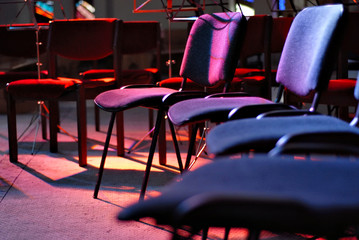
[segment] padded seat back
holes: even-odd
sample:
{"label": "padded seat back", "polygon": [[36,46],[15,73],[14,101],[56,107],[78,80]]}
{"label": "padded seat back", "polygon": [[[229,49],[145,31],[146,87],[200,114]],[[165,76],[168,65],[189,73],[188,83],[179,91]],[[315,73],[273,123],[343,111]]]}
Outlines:
{"label": "padded seat back", "polygon": [[76,19],[66,20],[55,20],[50,25],[50,36],[48,49],[51,55],[58,55],[69,59],[80,60],[94,60],[103,58],[113,53],[113,45],[116,22],[116,18],[111,18],[109,19],[98,19],[80,20]]}
{"label": "padded seat back", "polygon": [[339,4],[329,5],[323,7],[326,9],[315,7],[310,7],[303,10],[295,17],[288,34],[283,50],[278,68],[276,81],[284,85],[289,90],[300,96],[305,96],[309,94],[311,90],[321,91],[327,88],[327,87],[338,52],[340,44],[340,34],[343,29],[344,24],[343,15],[345,14],[344,7]]}
{"label": "padded seat back", "polygon": [[[180,71],[180,76],[189,79],[204,86],[211,86],[223,80],[228,82],[232,80],[238,60],[240,51],[238,42],[241,42],[244,36],[246,20],[240,13],[226,12],[225,13],[207,14],[201,16],[196,20],[191,29],[185,49]],[[238,41],[235,39],[241,39]]]}

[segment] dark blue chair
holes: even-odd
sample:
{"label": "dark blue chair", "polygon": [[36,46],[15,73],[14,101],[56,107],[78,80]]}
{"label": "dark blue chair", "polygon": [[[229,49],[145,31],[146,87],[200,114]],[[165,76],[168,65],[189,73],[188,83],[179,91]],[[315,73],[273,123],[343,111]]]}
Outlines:
{"label": "dark blue chair", "polygon": [[[190,79],[204,86],[211,86],[223,81],[229,84],[233,77],[245,31],[246,20],[241,13],[229,13],[225,13],[207,14],[199,17],[195,22],[191,30],[186,46],[180,72],[181,77],[183,77],[183,83],[179,91],[167,88],[152,86],[134,85],[115,90],[111,90],[101,94],[96,97],[95,102],[97,106],[104,110],[112,113],[98,176],[98,180],[95,188],[94,197],[97,198],[110,139],[115,117],[117,113],[135,107],[143,107],[158,110],[158,113],[154,132],[141,191],[140,198],[144,198],[151,166],[155,149],[163,120],[167,112],[169,106],[179,101],[190,98],[199,97],[203,97],[206,93],[198,92],[190,92],[182,91],[185,87],[186,79]],[[182,164],[179,151],[177,148],[176,150],[180,171],[182,171]],[[171,132],[173,137],[175,135],[173,125],[170,124]]]}
{"label": "dark blue chair", "polygon": [[261,155],[253,158],[245,157],[235,160],[229,158],[219,159],[192,172],[188,172],[181,180],[177,179],[162,190],[160,196],[129,206],[120,212],[118,218],[122,220],[134,220],[146,217],[155,218],[157,225],[171,225],[174,229],[174,240],[180,232],[176,229],[188,229],[193,236],[203,229],[204,235],[202,239],[206,239],[207,230],[211,227],[221,227],[227,229],[227,238],[231,227],[246,228],[250,231],[247,239],[259,239],[259,235],[262,230],[270,231],[280,235],[281,233],[304,234],[330,239],[335,239],[347,236],[350,229],[354,229],[359,223],[357,216],[359,212],[359,192],[354,190],[359,188],[359,162],[350,162],[348,157],[337,161],[309,161],[286,159],[282,156],[270,157]]}

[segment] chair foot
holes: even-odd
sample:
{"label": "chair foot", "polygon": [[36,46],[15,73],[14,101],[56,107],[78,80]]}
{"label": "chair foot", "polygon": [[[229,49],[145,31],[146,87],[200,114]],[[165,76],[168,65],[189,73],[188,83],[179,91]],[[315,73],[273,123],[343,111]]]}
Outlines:
{"label": "chair foot", "polygon": [[109,125],[107,134],[104,148],[100,165],[98,175],[98,177],[94,191],[94,193],[93,197],[96,199],[97,199],[99,190],[100,188],[103,172],[106,158],[109,146],[111,135],[115,119],[116,115],[116,113],[112,113]]}

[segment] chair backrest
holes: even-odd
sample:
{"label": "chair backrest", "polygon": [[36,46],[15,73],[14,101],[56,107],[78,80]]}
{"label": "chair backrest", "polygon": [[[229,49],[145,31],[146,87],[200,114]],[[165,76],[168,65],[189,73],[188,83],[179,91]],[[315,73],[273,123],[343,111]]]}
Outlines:
{"label": "chair backrest", "polygon": [[155,57],[155,66],[150,67],[155,67],[154,71],[161,73],[161,32],[160,23],[157,21],[124,21],[123,24],[123,45],[122,54],[127,55],[147,53],[152,53]]}
{"label": "chair backrest", "polygon": [[[8,25],[0,25],[0,54],[6,56],[14,57],[35,58],[37,57],[37,49],[36,40],[37,42],[36,33],[36,29],[34,29],[32,24],[14,24],[10,26]],[[45,52],[46,48],[48,32],[48,24],[39,24],[38,40],[42,43],[39,46],[39,53],[41,54]]]}
{"label": "chair backrest", "polygon": [[120,51],[114,51],[114,40],[118,30],[116,24],[122,24],[122,21],[114,18],[98,19],[89,19],[85,20],[81,19],[61,20],[55,20],[50,23],[48,44],[49,60],[49,73],[51,78],[56,78],[56,57],[59,56],[69,59],[82,61],[87,60],[97,60],[108,56],[114,54],[115,63],[119,57]]}
{"label": "chair backrest", "polygon": [[265,53],[267,51],[266,46],[270,45],[270,40],[272,24],[272,17],[268,15],[255,15],[249,17],[247,22],[246,33],[243,44],[240,54],[240,63],[241,67],[245,67],[246,65],[247,58],[253,56]]}
{"label": "chair backrest", "polygon": [[342,42],[339,55],[338,66],[338,75],[337,77],[342,79],[344,78],[348,78],[348,71],[349,69],[348,62],[350,55],[351,54],[355,54],[353,55],[359,56],[359,46],[358,42],[359,36],[359,29],[357,25],[359,21],[359,12],[349,12],[348,23],[348,25],[345,29],[344,36],[344,38]]}
{"label": "chair backrest", "polygon": [[211,86],[222,80],[229,82],[233,79],[234,73],[238,62],[240,51],[245,34],[246,19],[240,13],[224,12],[226,13],[205,14],[199,17],[194,23],[191,29],[186,45],[180,71],[180,75],[184,80],[188,78],[195,82],[204,86]]}
{"label": "chair backrest", "polygon": [[339,49],[342,32],[347,14],[342,4],[335,4],[333,5],[327,5],[323,6],[309,7],[301,11],[294,19],[288,34],[279,63],[276,80],[279,83],[283,85],[290,91],[301,96],[306,96],[313,90],[319,92],[326,89],[330,78]]}
{"label": "chair backrest", "polygon": [[271,53],[281,53],[283,49],[289,30],[294,18],[292,17],[275,17],[277,18],[273,18],[272,22],[271,43]]}
{"label": "chair backrest", "polygon": [[124,41],[123,45],[123,49],[122,54],[136,54],[159,49],[161,40],[160,23],[156,21],[125,21],[123,24],[123,33],[125,37],[123,40]]}

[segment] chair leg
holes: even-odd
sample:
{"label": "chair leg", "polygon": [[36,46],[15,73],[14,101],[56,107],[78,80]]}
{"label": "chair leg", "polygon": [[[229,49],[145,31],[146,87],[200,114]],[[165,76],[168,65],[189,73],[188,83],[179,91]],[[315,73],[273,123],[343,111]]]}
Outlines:
{"label": "chair leg", "polygon": [[206,240],[208,236],[209,227],[205,227],[207,228],[203,228],[202,233],[202,240]]}
{"label": "chair leg", "polygon": [[58,146],[57,135],[58,131],[59,115],[59,110],[58,101],[54,100],[50,100],[49,103],[49,120],[50,140],[50,152],[55,153],[58,151]]}
{"label": "chair leg", "polygon": [[232,229],[230,227],[226,227],[225,229],[225,233],[224,240],[228,240],[229,238],[230,229]]}
{"label": "chair leg", "polygon": [[[158,147],[159,161],[160,165],[165,165],[167,164],[166,153],[166,126],[165,121],[161,121],[161,125],[159,130],[158,143]],[[163,118],[165,117],[164,115]]]}
{"label": "chair leg", "polygon": [[77,97],[77,119],[78,141],[78,145],[79,165],[83,167],[87,165],[87,134],[86,103],[85,94],[83,86],[79,86]]}
{"label": "chair leg", "polygon": [[45,108],[44,104],[46,103],[42,102],[40,104],[40,108],[41,124],[42,138],[43,140],[47,139],[47,120],[46,115],[47,113],[44,108]]}
{"label": "chair leg", "polygon": [[95,125],[95,131],[99,132],[100,130],[100,113],[99,109],[95,103],[94,106],[95,104],[94,109]]}
{"label": "chair leg", "polygon": [[192,126],[192,131],[190,139],[188,151],[185,166],[185,170],[188,170],[189,166],[190,166],[192,154],[193,152],[196,139],[197,132],[199,127],[198,124],[194,124],[193,128]]}
{"label": "chair leg", "polygon": [[151,137],[153,137],[153,132],[150,130],[153,129],[154,126],[153,115],[154,110],[153,109],[149,109],[148,111],[149,125],[149,131],[151,131],[150,136]]}
{"label": "chair leg", "polygon": [[158,111],[157,119],[156,120],[155,129],[153,133],[153,137],[151,143],[149,154],[146,166],[146,168],[142,184],[140,195],[140,200],[143,200],[144,198],[148,182],[150,172],[152,164],[153,158],[155,151],[158,137],[159,137],[160,132],[162,124],[164,119],[163,119],[165,114],[163,113],[165,112],[164,110],[160,108]]}
{"label": "chair leg", "polygon": [[178,143],[175,130],[173,123],[170,121],[168,121],[170,128],[172,136],[174,146],[177,159],[179,167],[180,172],[182,173],[183,171],[183,166],[181,158],[180,151],[178,145]]}
{"label": "chair leg", "polygon": [[116,118],[116,125],[117,143],[117,155],[119,156],[123,156],[125,155],[124,140],[124,122],[123,111],[119,112],[118,111]]}
{"label": "chair leg", "polygon": [[249,234],[248,232],[247,240],[258,240],[260,235],[260,231],[259,230],[249,229],[248,228]]}
{"label": "chair leg", "polygon": [[10,162],[17,162],[18,160],[18,152],[17,133],[16,112],[16,108],[15,101],[11,95],[12,94],[6,94],[7,96],[7,117],[8,131],[9,151],[9,156]]}
{"label": "chair leg", "polygon": [[97,198],[101,182],[104,168],[105,161],[106,159],[109,146],[112,132],[114,123],[116,117],[116,113],[114,111],[111,115],[111,117],[109,125],[105,143],[101,161],[99,169],[97,182],[95,188],[93,197],[96,199]]}

